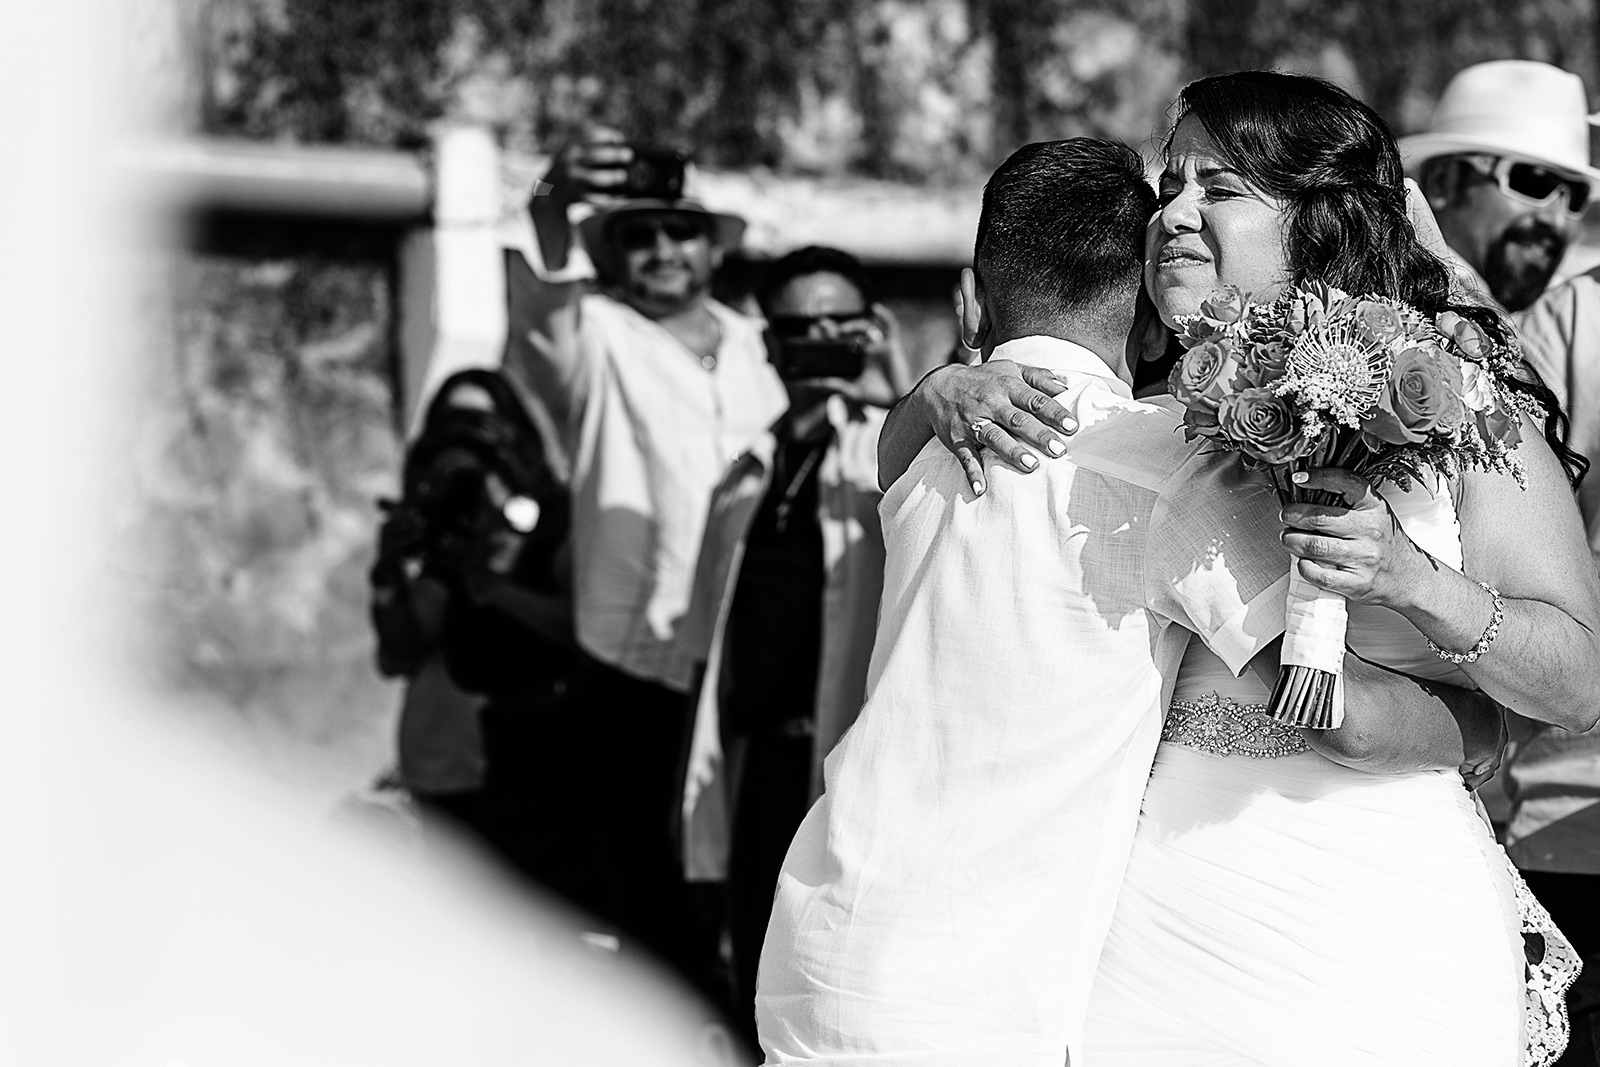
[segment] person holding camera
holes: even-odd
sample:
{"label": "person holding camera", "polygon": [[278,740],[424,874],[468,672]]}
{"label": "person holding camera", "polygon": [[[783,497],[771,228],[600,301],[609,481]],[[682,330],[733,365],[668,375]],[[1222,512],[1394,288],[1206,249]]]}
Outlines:
{"label": "person holding camera", "polygon": [[908,387],[906,363],[889,309],[874,301],[860,262],[838,250],[811,246],[786,255],[769,268],[762,292],[771,358],[792,398],[788,411],[732,464],[713,495],[687,628],[695,645],[709,649],[702,671],[684,801],[685,862],[691,878],[728,879],[736,1018],[746,1024],[752,1043],[755,970],[781,861],[796,829],[821,788],[823,758],[851,723],[863,700],[883,576],[884,548],[878,514],[876,443],[886,410]]}
{"label": "person holding camera", "polygon": [[[371,608],[381,673],[412,679],[400,725],[399,752],[403,783],[424,811],[471,831],[518,871],[565,893],[567,854],[548,845],[535,796],[547,776],[534,764],[566,717],[559,708],[583,660],[573,644],[567,570],[570,503],[548,464],[541,437],[511,385],[495,371],[474,368],[454,374],[440,385],[406,457],[401,501],[380,501],[385,513],[371,579]],[[482,698],[482,707],[463,701],[462,693]]]}
{"label": "person holding camera", "polygon": [[[572,464],[575,628],[577,644],[597,662],[575,702],[588,740],[568,754],[589,776],[572,801],[597,838],[589,910],[620,925],[626,945],[641,944],[706,988],[717,956],[715,929],[701,918],[672,839],[681,761],[688,737],[692,655],[680,632],[711,493],[727,464],[783,412],[788,398],[766,355],[760,324],[711,298],[712,272],[743,234],[744,222],[684,196],[685,155],[626,143],[615,131],[603,130],[561,150],[529,206],[528,224],[508,254],[509,320],[507,367],[544,401],[562,432]],[[593,282],[572,254],[578,241],[593,267]]]}

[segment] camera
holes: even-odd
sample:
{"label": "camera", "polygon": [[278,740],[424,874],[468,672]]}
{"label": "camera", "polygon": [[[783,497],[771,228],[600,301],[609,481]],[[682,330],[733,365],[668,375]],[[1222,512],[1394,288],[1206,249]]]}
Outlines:
{"label": "camera", "polygon": [[[515,450],[512,431],[493,413],[463,409],[449,412],[414,444],[401,502],[380,502],[386,513],[386,542],[393,553],[455,570],[472,561],[473,554],[483,552],[485,532],[500,529],[526,535],[536,527],[540,516],[537,481]],[[509,496],[497,503],[488,486],[492,474],[505,483]]]}
{"label": "camera", "polygon": [[618,196],[635,199],[677,200],[682,197],[687,163],[689,159],[688,153],[682,149],[643,145],[630,145],[632,158],[625,168],[625,182],[612,191]]}
{"label": "camera", "polygon": [[779,341],[772,362],[783,381],[826,378],[856,379],[864,371],[866,346],[859,340],[841,338],[833,340],[805,340],[795,339]]}
{"label": "camera", "polygon": [[438,562],[458,562],[466,556],[474,544],[489,502],[487,488],[487,471],[473,459],[465,462],[444,463],[420,477],[405,503],[415,510],[423,533],[421,551]]}
{"label": "camera", "polygon": [[867,351],[884,340],[882,331],[875,321],[856,319],[844,332],[832,337],[819,337],[813,327],[827,320],[837,320],[834,316],[786,316],[772,320],[769,335],[769,355],[779,377],[787,381],[824,378],[856,379],[864,372]]}

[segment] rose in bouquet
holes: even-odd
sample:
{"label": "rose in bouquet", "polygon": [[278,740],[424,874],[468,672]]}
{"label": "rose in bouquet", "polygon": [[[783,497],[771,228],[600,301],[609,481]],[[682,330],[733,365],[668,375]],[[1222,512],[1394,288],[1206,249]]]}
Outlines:
{"label": "rose in bouquet", "polygon": [[[1232,286],[1218,291],[1180,323],[1184,355],[1171,372],[1170,391],[1185,406],[1184,426],[1190,439],[1205,438],[1269,474],[1281,501],[1338,502],[1294,485],[1293,472],[1321,466],[1344,466],[1374,481],[1391,481],[1405,490],[1416,480],[1446,478],[1466,468],[1501,471],[1523,480],[1515,452],[1521,416],[1543,417],[1530,397],[1510,385],[1520,359],[1512,338],[1498,339],[1470,319],[1451,310],[1431,316],[1383,296],[1354,296],[1323,284],[1290,287],[1270,302],[1254,302]],[[1343,715],[1338,678],[1343,655],[1346,604],[1342,597],[1314,586],[1291,567],[1281,674],[1268,708],[1273,717],[1290,724],[1326,728],[1339,725]]]}

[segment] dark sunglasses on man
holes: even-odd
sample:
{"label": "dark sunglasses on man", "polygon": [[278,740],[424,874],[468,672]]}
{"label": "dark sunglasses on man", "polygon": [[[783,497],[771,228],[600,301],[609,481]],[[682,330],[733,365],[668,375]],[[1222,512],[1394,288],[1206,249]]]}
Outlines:
{"label": "dark sunglasses on man", "polygon": [[870,309],[862,309],[857,311],[828,313],[813,315],[776,315],[768,317],[768,324],[773,333],[782,338],[807,339],[824,339],[853,334],[874,333],[874,341],[881,340],[882,329],[877,324]]}
{"label": "dark sunglasses on man", "polygon": [[639,251],[653,247],[657,243],[658,235],[664,235],[671,242],[684,243],[706,235],[706,228],[698,218],[687,214],[667,214],[619,219],[611,225],[610,232],[619,247],[625,251]]}
{"label": "dark sunglasses on man", "polygon": [[1538,164],[1501,157],[1482,155],[1465,156],[1466,164],[1482,176],[1494,182],[1501,193],[1514,201],[1533,207],[1543,207],[1559,194],[1566,192],[1566,212],[1575,217],[1580,216],[1588,206],[1592,190],[1587,178],[1571,176]]}

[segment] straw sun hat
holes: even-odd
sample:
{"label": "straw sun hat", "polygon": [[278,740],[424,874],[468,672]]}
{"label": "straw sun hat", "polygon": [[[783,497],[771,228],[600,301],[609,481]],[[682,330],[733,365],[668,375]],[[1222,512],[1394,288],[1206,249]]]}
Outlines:
{"label": "straw sun hat", "polygon": [[1581,77],[1542,62],[1506,60],[1487,62],[1464,68],[1453,77],[1440,97],[1426,132],[1400,138],[1398,143],[1407,168],[1414,173],[1426,160],[1445,155],[1484,153],[1537,164],[1587,178],[1593,191],[1600,195],[1600,171],[1590,165],[1589,126],[1600,123],[1600,117],[1588,114],[1585,89]]}

